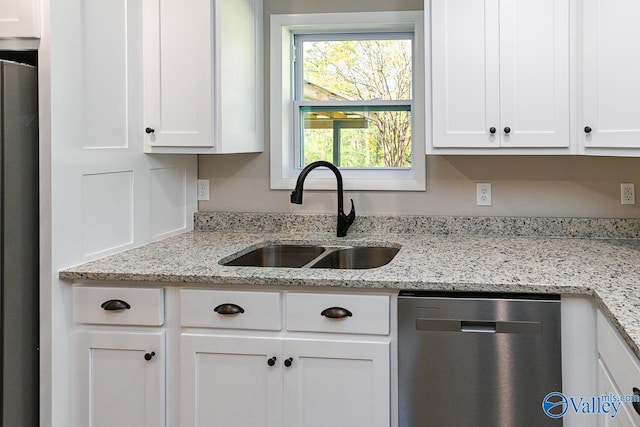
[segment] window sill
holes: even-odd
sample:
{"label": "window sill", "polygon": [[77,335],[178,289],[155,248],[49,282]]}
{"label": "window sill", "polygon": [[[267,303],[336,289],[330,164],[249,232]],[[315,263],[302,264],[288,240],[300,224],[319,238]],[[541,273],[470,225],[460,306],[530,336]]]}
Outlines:
{"label": "window sill", "polygon": [[[349,177],[351,171],[341,171],[343,178],[344,189],[348,191],[426,191],[426,180],[424,168],[420,177],[416,169],[411,170],[395,171],[379,171],[385,173],[375,174],[376,171],[368,171],[367,177]],[[304,185],[304,190],[336,190],[336,177],[331,172],[322,170],[315,170],[306,179]],[[291,190],[296,187],[297,175],[288,177],[271,176],[271,190]]]}

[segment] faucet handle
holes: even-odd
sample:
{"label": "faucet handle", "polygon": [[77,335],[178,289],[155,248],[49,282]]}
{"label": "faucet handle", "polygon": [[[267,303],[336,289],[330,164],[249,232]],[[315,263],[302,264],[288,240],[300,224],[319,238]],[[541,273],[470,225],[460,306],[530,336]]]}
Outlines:
{"label": "faucet handle", "polygon": [[348,229],[350,225],[354,222],[355,218],[355,210],[353,201],[351,198],[351,211],[347,216],[340,208],[338,214],[337,233],[337,237],[345,237]]}
{"label": "faucet handle", "polygon": [[350,212],[347,216],[347,220],[349,223],[350,225],[355,219],[355,209],[353,199],[350,199],[351,203],[351,208]]}

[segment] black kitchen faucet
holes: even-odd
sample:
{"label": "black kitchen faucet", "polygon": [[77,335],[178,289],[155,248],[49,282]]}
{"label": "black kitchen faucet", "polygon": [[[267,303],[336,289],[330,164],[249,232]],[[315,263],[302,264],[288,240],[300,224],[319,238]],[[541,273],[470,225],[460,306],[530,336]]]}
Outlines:
{"label": "black kitchen faucet", "polygon": [[343,183],[342,176],[338,168],[332,163],[325,161],[317,161],[309,164],[302,170],[297,180],[296,186],[294,190],[291,194],[291,203],[302,204],[303,194],[303,185],[306,177],[310,171],[318,167],[326,167],[333,171],[336,177],[337,181],[338,214],[337,215],[337,237],[345,237],[349,226],[355,221],[355,212],[353,200],[351,198],[351,212],[347,215],[345,214],[343,208]]}

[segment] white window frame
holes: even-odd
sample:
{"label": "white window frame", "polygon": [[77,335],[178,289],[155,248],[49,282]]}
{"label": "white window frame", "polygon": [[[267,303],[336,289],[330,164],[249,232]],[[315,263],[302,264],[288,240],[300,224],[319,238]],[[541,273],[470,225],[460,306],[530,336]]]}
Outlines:
{"label": "white window frame", "polygon": [[[412,168],[371,168],[367,169],[341,168],[345,190],[426,191],[425,77],[424,16],[423,11],[400,11],[393,12],[335,13],[271,15],[270,32],[270,177],[271,189],[293,189],[301,169],[296,163],[294,115],[299,113],[294,107],[293,39],[294,34],[374,32],[413,32],[413,97],[411,107],[412,131]],[[315,189],[328,190],[335,189],[335,176],[328,170],[321,168],[312,172],[305,181],[305,189]]]}

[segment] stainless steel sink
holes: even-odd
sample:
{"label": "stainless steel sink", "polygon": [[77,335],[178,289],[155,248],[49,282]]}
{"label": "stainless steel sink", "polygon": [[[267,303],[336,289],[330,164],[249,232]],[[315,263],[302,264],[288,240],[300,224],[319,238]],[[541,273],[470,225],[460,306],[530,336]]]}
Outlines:
{"label": "stainless steel sink", "polygon": [[348,269],[366,269],[379,267],[388,264],[399,251],[400,247],[374,246],[335,246],[288,244],[273,244],[260,247],[220,264],[227,266],[266,267],[311,268]]}
{"label": "stainless steel sink", "polygon": [[321,246],[309,245],[270,245],[255,249],[241,256],[223,264],[227,266],[244,266],[267,267],[301,267],[307,264],[325,252],[325,248]]}
{"label": "stainless steel sink", "polygon": [[376,268],[388,264],[395,256],[398,252],[400,248],[390,247],[349,247],[335,250],[327,254],[311,265],[311,268],[351,269],[365,269]]}

